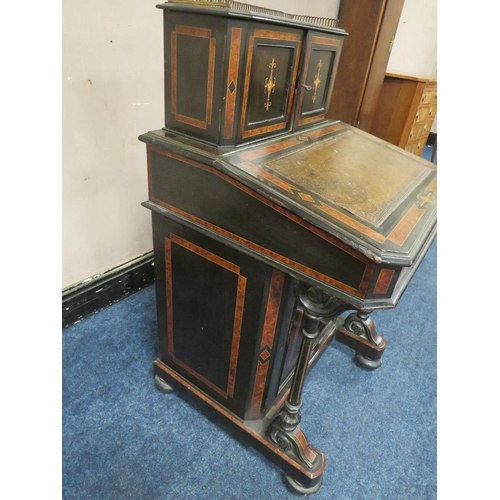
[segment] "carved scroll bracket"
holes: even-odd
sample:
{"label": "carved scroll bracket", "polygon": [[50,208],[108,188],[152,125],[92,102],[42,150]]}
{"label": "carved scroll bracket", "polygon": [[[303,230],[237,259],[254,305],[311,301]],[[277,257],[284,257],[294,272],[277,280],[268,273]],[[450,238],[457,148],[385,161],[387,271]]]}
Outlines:
{"label": "carved scroll bracket", "polygon": [[382,363],[382,356],[387,343],[385,339],[379,335],[372,320],[369,316],[369,312],[358,311],[350,314],[345,320],[343,327],[337,330],[337,336],[341,342],[349,344],[349,342],[345,342],[346,338],[342,339],[341,336],[344,331],[348,334],[353,334],[361,340],[356,351],[356,359],[359,364],[365,368],[372,370],[380,367]]}
{"label": "carved scroll bracket", "polygon": [[364,338],[377,346],[380,346],[384,340],[376,331],[374,323],[369,317],[369,313],[360,311],[349,314],[345,321],[344,327],[351,332],[359,336]]}

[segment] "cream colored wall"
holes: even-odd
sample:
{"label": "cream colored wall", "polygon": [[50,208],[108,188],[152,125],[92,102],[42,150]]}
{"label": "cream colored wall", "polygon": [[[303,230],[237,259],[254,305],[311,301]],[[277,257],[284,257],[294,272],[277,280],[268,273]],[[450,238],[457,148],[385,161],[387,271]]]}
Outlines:
{"label": "cream colored wall", "polygon": [[307,0],[309,1],[300,0],[243,0],[244,3],[250,4],[293,14],[302,15],[306,15],[322,17],[337,18],[339,6],[341,0]]}
{"label": "cream colored wall", "polygon": [[[437,0],[405,0],[396,35],[388,64],[387,71],[395,73],[407,73],[433,77],[437,76]],[[437,133],[437,116],[430,131]]]}
{"label": "cream colored wall", "polygon": [[401,73],[410,73],[435,77],[437,73],[437,0],[405,0],[396,35],[387,68],[388,72]]}
{"label": "cream colored wall", "polygon": [[147,198],[145,145],[136,139],[142,132],[163,127],[163,87],[162,12],[154,7],[158,0],[109,0],[105,2],[98,0],[63,0],[62,21],[63,46],[62,61],[62,123],[63,127],[62,182],[62,266],[63,288],[123,263],[152,249],[150,212],[139,204]]}

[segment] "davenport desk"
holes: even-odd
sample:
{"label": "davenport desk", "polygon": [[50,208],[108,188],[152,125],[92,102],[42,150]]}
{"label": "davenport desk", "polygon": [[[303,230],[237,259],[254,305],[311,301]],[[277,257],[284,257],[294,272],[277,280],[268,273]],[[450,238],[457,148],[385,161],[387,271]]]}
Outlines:
{"label": "davenport desk", "polygon": [[325,465],[324,453],[308,442],[300,427],[301,394],[306,374],[334,338],[354,349],[356,362],[368,369],[379,368],[386,343],[369,316],[374,309],[394,308],[436,235],[436,165],[357,129],[326,117],[344,33],[331,19],[301,18],[233,2],[220,1],[217,7],[174,1],[157,6],[164,11],[165,53],[165,128],[140,135],[140,140],[147,144],[149,199],[143,203],[152,213],[160,354],[154,362],[156,387],[167,392],[174,387],[188,391],[220,412],[249,442],[283,470],[291,487],[302,494],[314,493],[320,488]]}

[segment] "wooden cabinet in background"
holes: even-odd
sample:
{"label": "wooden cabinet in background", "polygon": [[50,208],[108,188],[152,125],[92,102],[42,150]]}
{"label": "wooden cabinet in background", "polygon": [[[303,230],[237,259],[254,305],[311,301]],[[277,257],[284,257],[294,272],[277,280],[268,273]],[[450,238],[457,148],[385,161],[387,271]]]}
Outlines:
{"label": "wooden cabinet in background", "polygon": [[378,102],[374,121],[370,133],[419,156],[421,155],[429,135],[437,110],[437,82],[435,78],[387,73],[385,78]]}
{"label": "wooden cabinet in background", "polygon": [[341,0],[339,11],[339,27],[347,31],[348,35],[344,42],[342,50],[343,54],[340,60],[328,117],[332,119],[337,119],[366,131],[370,132],[375,114],[375,110],[383,82],[404,3],[404,0]]}

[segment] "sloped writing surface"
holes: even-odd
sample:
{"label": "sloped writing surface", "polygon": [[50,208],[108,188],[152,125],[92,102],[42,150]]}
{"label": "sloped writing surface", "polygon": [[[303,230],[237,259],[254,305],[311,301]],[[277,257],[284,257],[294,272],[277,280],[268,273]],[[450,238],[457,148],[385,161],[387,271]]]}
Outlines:
{"label": "sloped writing surface", "polygon": [[223,156],[223,162],[216,162],[220,167],[271,199],[278,201],[294,213],[377,261],[407,265],[411,265],[437,222],[437,171],[435,165],[365,132],[340,122],[330,121],[322,125],[236,151],[231,151]]}
{"label": "sloped writing surface", "polygon": [[419,162],[403,161],[396,155],[390,155],[382,144],[367,144],[365,139],[349,130],[345,130],[335,136],[310,144],[294,152],[282,154],[275,159],[262,163],[265,167],[285,177],[304,190],[323,198],[346,210],[366,222],[379,227],[409,194],[429,173],[429,168]]}

